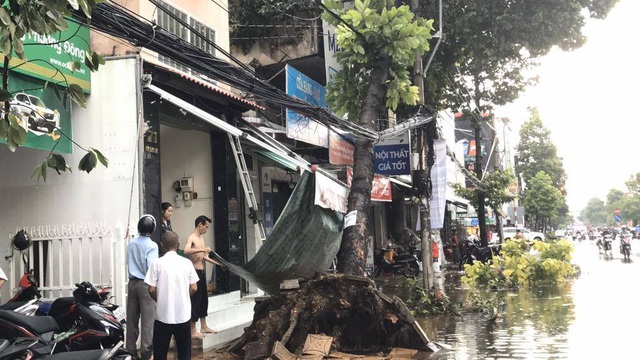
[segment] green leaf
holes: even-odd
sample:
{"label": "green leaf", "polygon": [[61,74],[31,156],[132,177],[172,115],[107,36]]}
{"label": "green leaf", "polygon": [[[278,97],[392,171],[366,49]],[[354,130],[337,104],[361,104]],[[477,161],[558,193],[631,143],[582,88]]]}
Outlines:
{"label": "green leaf", "polygon": [[47,160],[47,166],[54,169],[60,176],[62,170],[62,172],[69,170],[71,172],[71,168],[66,164],[66,161],[64,157],[58,154],[50,154]]}
{"label": "green leaf", "polygon": [[81,68],[81,64],[79,60],[78,62],[77,60],[75,61],[69,61],[67,64],[67,68],[69,68],[73,73]]}
{"label": "green leaf", "polygon": [[15,38],[13,42],[13,49],[17,56],[22,60],[26,60],[25,54],[24,53],[23,44],[21,40],[17,38]]}
{"label": "green leaf", "polygon": [[70,6],[71,5],[74,10],[78,10],[79,8],[79,4],[78,0],[67,0],[67,2],[68,2]]}
{"label": "green leaf", "polygon": [[57,84],[52,84],[52,87],[55,95],[58,100],[62,101],[62,96],[61,98],[60,92],[58,88]]}
{"label": "green leaf", "polygon": [[68,86],[67,92],[71,98],[74,102],[82,107],[86,107],[86,97],[81,87],[77,84],[69,84],[69,88]]}
{"label": "green leaf", "polygon": [[8,120],[3,117],[1,118],[0,119],[0,139],[6,139],[8,134],[9,124]]}
{"label": "green leaf", "polygon": [[95,152],[97,156],[97,158],[104,167],[107,168],[108,166],[109,161],[99,150],[91,148],[91,150]]}
{"label": "green leaf", "polygon": [[5,89],[0,89],[0,101],[9,101],[13,99],[12,93]]}
{"label": "green leaf", "polygon": [[95,152],[93,151],[89,151],[80,161],[78,169],[81,171],[85,171],[89,173],[94,169],[97,164],[97,156]]}
{"label": "green leaf", "polygon": [[11,18],[9,13],[5,8],[1,7],[0,8],[0,22],[1,20],[3,24],[7,26],[10,24],[11,24]]}
{"label": "green leaf", "polygon": [[86,0],[78,0],[79,3],[86,17],[89,19],[91,18],[91,9],[88,4]]}

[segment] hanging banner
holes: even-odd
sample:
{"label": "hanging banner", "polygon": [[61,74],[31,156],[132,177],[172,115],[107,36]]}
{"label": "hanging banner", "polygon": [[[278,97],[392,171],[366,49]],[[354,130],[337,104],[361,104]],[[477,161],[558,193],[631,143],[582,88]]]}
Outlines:
{"label": "hanging banner", "polygon": [[333,76],[340,71],[342,67],[338,62],[335,55],[342,50],[337,44],[337,38],[335,32],[335,27],[323,20],[323,32],[325,63],[326,84],[330,83]]}
{"label": "hanging banner", "polygon": [[446,170],[447,157],[446,150],[446,139],[436,139],[434,142],[435,161],[431,169],[431,181],[432,187],[431,196],[429,200],[430,207],[431,225],[432,229],[442,229],[444,222],[444,218],[446,207],[446,191],[447,187]]}
{"label": "hanging banner", "polygon": [[339,134],[333,131],[329,131],[329,163],[336,165],[348,165],[352,166],[353,164],[354,153],[355,149],[354,145],[345,139]]}
{"label": "hanging banner", "polygon": [[[328,148],[328,127],[288,109],[286,113],[286,125],[287,137],[322,147]],[[324,87],[294,68],[287,64],[285,67],[286,79],[285,85],[287,94],[304,101],[312,105],[327,108],[325,97],[326,91]]]}
{"label": "hanging banner", "polygon": [[[89,69],[85,64],[85,58],[89,56],[90,32],[88,27],[67,18],[68,28],[53,35],[48,34],[42,35],[32,32],[24,35],[22,39],[24,44],[24,53],[27,60],[26,62],[15,56],[10,59],[9,65],[12,72],[17,72],[66,87],[66,82],[79,85],[86,93],[90,93],[90,87],[91,74]],[[80,68],[73,71],[68,63],[76,61],[80,63]],[[1,55],[0,60],[5,59]]]}
{"label": "hanging banner", "polygon": [[314,204],[322,207],[343,213],[347,213],[347,207],[348,189],[326,175],[319,172],[315,172],[315,193]]}
{"label": "hanging banner", "polygon": [[10,102],[11,111],[18,116],[20,125],[28,132],[27,142],[22,147],[51,151],[55,147],[55,153],[72,153],[72,131],[69,98],[66,108],[62,101],[57,97],[51,87],[44,89],[44,81],[32,77],[14,73],[9,73],[9,90],[14,97]]}
{"label": "hanging banner", "polygon": [[[388,177],[378,175],[374,175],[373,182],[372,180],[371,200],[373,201],[392,202],[391,183]],[[347,174],[347,184],[350,188],[352,182],[353,172],[352,168],[348,167],[346,172]]]}
{"label": "hanging banner", "polygon": [[411,174],[411,148],[409,131],[400,135],[380,140],[374,147],[374,173],[385,175],[407,175]]}

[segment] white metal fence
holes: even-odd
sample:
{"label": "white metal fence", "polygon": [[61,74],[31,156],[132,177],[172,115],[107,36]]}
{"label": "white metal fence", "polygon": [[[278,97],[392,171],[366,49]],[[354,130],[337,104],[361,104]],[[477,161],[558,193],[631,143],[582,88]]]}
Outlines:
{"label": "white metal fence", "polygon": [[54,299],[58,297],[71,296],[76,284],[83,281],[88,281],[97,287],[112,287],[111,293],[115,296],[114,302],[120,305],[125,305],[126,276],[125,271],[125,256],[126,244],[121,229],[111,229],[103,224],[91,223],[53,226],[24,227],[17,230],[23,229],[31,236],[33,243],[31,247],[23,252],[14,251],[11,263],[9,280],[13,294],[17,289],[20,278],[27,271],[34,269],[35,275],[38,280],[40,289],[45,299]]}

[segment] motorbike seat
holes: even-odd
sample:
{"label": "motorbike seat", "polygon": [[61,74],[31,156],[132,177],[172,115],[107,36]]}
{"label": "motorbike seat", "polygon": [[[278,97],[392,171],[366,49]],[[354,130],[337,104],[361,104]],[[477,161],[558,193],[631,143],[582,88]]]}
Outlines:
{"label": "motorbike seat", "polygon": [[111,349],[101,349],[99,350],[91,350],[75,351],[59,353],[43,357],[42,359],[51,360],[106,360],[110,358],[109,355]]}
{"label": "motorbike seat", "polygon": [[56,319],[58,319],[67,312],[70,311],[69,310],[75,302],[75,299],[72,297],[62,297],[54,300],[49,310],[48,315]]}
{"label": "motorbike seat", "polygon": [[0,318],[16,324],[25,328],[30,331],[32,331],[39,335],[52,331],[54,332],[59,331],[58,325],[54,318],[47,316],[31,316],[25,315],[8,310],[0,310]]}
{"label": "motorbike seat", "polygon": [[0,306],[0,310],[10,310],[12,311],[26,304],[27,304],[27,302],[19,301],[10,301],[1,305]]}

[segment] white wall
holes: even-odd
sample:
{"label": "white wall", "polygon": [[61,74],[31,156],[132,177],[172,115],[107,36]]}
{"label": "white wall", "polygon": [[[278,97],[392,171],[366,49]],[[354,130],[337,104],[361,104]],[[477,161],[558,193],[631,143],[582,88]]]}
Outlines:
{"label": "white wall", "polygon": [[[173,229],[180,237],[181,248],[183,248],[187,238],[195,230],[194,221],[198,216],[203,215],[213,219],[214,215],[212,189],[212,175],[213,175],[211,154],[210,137],[209,133],[195,130],[183,130],[167,126],[161,124],[160,133],[160,150],[161,166],[162,200],[173,204],[174,208],[171,220]],[[194,177],[194,190],[197,194],[198,198],[191,201],[191,206],[186,207],[183,201],[174,201],[177,194],[174,190],[172,184],[183,177]],[[214,248],[214,224],[204,236],[206,246]],[[213,267],[208,266],[208,271]]]}
{"label": "white wall", "polygon": [[[136,100],[136,59],[107,60],[97,73],[92,73],[92,92],[88,99],[86,109],[73,105],[72,115],[73,139],[82,146],[98,148],[111,161],[106,169],[100,165],[89,174],[77,170],[78,162],[85,153],[82,149],[74,148],[74,153],[65,155],[67,162],[74,171],[59,176],[49,168],[47,181],[38,183],[31,176],[34,167],[43,161],[48,155],[47,151],[21,148],[12,154],[5,145],[0,145],[0,203],[3,209],[3,215],[0,219],[0,254],[4,254],[10,244],[9,235],[15,234],[17,228],[37,226],[51,226],[100,222],[113,229],[117,224],[126,225],[129,220],[127,216],[131,205],[131,218],[134,229],[139,213],[138,184],[137,168],[132,180],[134,159],[136,155]],[[9,287],[5,286],[1,291],[3,301],[9,298]],[[0,266],[6,270],[10,267],[4,258],[0,256]],[[133,198],[130,194],[133,180],[134,184]],[[16,260],[19,254],[15,252]]]}

